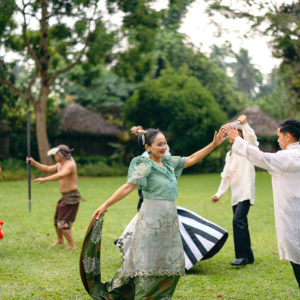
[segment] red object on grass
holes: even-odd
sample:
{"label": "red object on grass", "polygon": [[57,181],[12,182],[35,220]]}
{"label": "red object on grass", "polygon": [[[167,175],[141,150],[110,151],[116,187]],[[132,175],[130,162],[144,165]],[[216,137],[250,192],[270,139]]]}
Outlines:
{"label": "red object on grass", "polygon": [[1,232],[2,225],[5,223],[0,219],[0,239],[3,239],[3,234]]}

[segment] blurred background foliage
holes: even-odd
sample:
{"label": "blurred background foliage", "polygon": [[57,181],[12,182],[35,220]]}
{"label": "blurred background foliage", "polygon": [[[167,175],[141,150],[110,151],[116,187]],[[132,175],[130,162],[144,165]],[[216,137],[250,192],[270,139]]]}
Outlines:
{"label": "blurred background foliage", "polygon": [[[159,11],[152,9],[147,0],[122,1],[116,0],[106,0],[107,13],[112,15],[118,11],[124,12],[121,29],[112,29],[103,20],[99,20],[94,32],[85,58],[73,68],[58,77],[52,87],[48,100],[46,117],[48,138],[52,147],[56,136],[60,133],[58,112],[68,104],[75,102],[95,112],[109,122],[118,126],[124,133],[119,142],[112,145],[116,152],[110,157],[91,157],[77,156],[78,171],[81,176],[94,176],[125,175],[128,164],[133,157],[142,153],[142,149],[138,149],[136,138],[129,134],[128,130],[132,125],[159,128],[166,133],[172,154],[187,156],[205,146],[212,140],[214,131],[244,108],[250,106],[257,106],[279,121],[291,117],[299,119],[300,67],[300,16],[300,1],[295,1],[290,5],[281,5],[277,11],[266,10],[266,14],[261,17],[244,13],[239,15],[221,2],[204,0],[211,5],[208,14],[213,14],[215,10],[230,18],[252,18],[254,32],[265,21],[270,25],[265,33],[272,37],[271,45],[274,56],[281,59],[281,65],[266,77],[261,74],[258,67],[253,64],[247,49],[242,49],[236,54],[228,44],[223,47],[213,46],[210,54],[204,53],[192,43],[187,36],[178,31],[189,5],[193,0],[174,1],[170,0],[167,8]],[[15,61],[9,63],[0,56],[0,78],[8,78],[23,92],[34,71],[24,51],[25,46],[21,36],[13,31],[17,27],[14,0],[0,1],[0,46],[19,55]],[[32,108],[28,101],[21,98],[0,81],[0,119],[10,127],[10,160],[0,163],[12,170],[26,168],[25,164],[17,162],[26,156],[26,110]],[[223,165],[224,157],[229,145],[225,143],[190,171],[197,172],[220,171]],[[57,24],[49,29],[49,48],[68,40],[72,35],[71,28]],[[68,47],[62,52],[56,54],[51,61],[50,71],[67,65],[72,51]],[[32,118],[32,156],[38,159],[38,149],[35,133],[35,118],[33,113]],[[32,44],[38,45],[39,31],[27,30],[28,38]],[[86,24],[78,22],[75,26],[76,35],[80,36],[85,29]],[[267,1],[255,1],[267,8]],[[34,92],[38,93],[40,87],[36,86]]]}

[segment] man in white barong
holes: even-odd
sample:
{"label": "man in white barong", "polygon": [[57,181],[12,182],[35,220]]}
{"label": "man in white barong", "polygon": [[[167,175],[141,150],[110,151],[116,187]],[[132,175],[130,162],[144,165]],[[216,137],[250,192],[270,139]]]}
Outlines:
{"label": "man in white barong", "polygon": [[[234,215],[233,218],[233,230],[236,259],[231,264],[235,266],[240,266],[255,262],[254,261],[254,256],[251,247],[251,243],[247,217],[249,212],[250,206],[254,205],[255,197],[255,170],[254,165],[245,158],[229,151],[226,156],[224,169],[221,175],[222,180],[217,193],[211,197],[211,201],[214,203],[227,193],[230,186],[231,188],[231,203]],[[237,121],[229,124],[237,129],[240,138],[244,138],[245,141],[257,148],[259,144],[256,135],[254,131],[247,122],[246,116],[240,116]],[[228,140],[232,144],[234,141],[229,136]]]}
{"label": "man in white barong", "polygon": [[278,135],[278,142],[282,150],[275,153],[264,153],[241,138],[236,130],[230,124],[223,127],[229,138],[234,140],[232,148],[233,152],[248,159],[253,164],[261,168],[268,170],[272,177],[273,192],[275,216],[275,221],[278,243],[278,247],[280,259],[284,259],[290,261],[293,268],[296,279],[300,288],[300,147],[299,143],[300,133],[300,122],[293,119],[288,119],[280,123],[277,131]]}

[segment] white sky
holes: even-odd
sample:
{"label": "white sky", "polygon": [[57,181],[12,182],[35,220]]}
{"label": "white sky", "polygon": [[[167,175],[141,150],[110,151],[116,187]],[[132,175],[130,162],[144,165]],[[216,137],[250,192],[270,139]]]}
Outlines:
{"label": "white sky", "polygon": [[[229,29],[230,34],[225,34],[224,37],[214,37],[214,33],[217,31],[215,25],[209,24],[210,20],[205,11],[207,4],[202,0],[195,0],[189,8],[180,30],[180,32],[187,34],[190,38],[192,42],[204,52],[210,52],[210,47],[214,44],[221,47],[225,42],[227,40],[231,42],[235,52],[239,52],[240,48],[242,47],[248,50],[253,63],[259,68],[262,73],[270,73],[272,69],[280,64],[279,60],[272,57],[271,50],[268,45],[269,37],[257,37],[249,39],[241,38],[233,31],[238,29],[242,35],[248,31],[249,27],[246,20],[227,20],[219,15],[216,15],[214,19],[219,22],[222,22],[222,27]],[[168,0],[159,0],[152,6],[158,9],[164,8],[167,6]],[[289,3],[293,0],[273,0],[278,4],[285,2],[285,3]],[[229,6],[233,1],[228,1]],[[234,2],[238,3],[239,0],[235,0]]]}

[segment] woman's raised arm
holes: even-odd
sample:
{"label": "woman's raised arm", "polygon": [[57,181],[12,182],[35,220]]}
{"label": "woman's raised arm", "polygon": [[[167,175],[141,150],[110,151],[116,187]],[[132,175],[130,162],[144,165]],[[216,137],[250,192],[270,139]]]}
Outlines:
{"label": "woman's raised arm", "polygon": [[93,217],[97,216],[96,217],[96,219],[99,219],[102,214],[104,215],[107,210],[107,208],[126,197],[128,195],[138,186],[136,184],[126,183],[117,190],[111,197],[94,212]]}
{"label": "woman's raised arm", "polygon": [[224,138],[225,132],[223,128],[221,128],[218,133],[215,131],[213,142],[209,144],[209,145],[195,153],[190,156],[186,158],[185,165],[184,163],[183,169],[187,168],[197,163],[210,153],[213,149],[221,144],[227,137]]}

